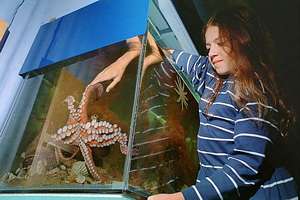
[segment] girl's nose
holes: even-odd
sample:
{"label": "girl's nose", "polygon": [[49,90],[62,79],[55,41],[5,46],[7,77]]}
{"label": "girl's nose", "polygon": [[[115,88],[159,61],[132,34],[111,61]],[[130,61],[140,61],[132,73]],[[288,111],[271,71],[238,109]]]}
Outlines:
{"label": "girl's nose", "polygon": [[209,50],[208,55],[209,57],[213,57],[217,55],[217,52],[215,47],[213,47],[213,44]]}

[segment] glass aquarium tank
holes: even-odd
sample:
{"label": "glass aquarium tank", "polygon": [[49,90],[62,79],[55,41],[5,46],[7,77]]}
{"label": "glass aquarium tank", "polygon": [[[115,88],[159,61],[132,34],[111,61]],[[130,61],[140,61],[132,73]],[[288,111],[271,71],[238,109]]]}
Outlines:
{"label": "glass aquarium tank", "polygon": [[198,163],[196,155],[196,135],[198,127],[198,113],[197,96],[190,88],[189,81],[181,73],[177,71],[170,59],[165,56],[163,62],[151,62],[152,50],[149,42],[152,36],[161,47],[168,47],[169,42],[180,49],[180,43],[160,11],[156,1],[150,1],[148,23],[148,27],[145,33],[57,62],[46,65],[41,69],[34,70],[24,76],[25,80],[23,89],[17,99],[14,113],[7,122],[7,132],[0,141],[1,150],[0,157],[0,194],[21,193],[85,193],[102,194],[104,199],[106,194],[131,194],[125,197],[131,199],[142,199],[152,194],[177,192],[194,182],[197,171]]}

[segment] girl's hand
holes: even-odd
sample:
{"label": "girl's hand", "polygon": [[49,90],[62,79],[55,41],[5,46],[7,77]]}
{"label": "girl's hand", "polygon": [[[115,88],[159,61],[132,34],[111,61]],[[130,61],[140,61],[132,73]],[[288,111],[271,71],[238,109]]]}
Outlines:
{"label": "girl's hand", "polygon": [[138,37],[136,35],[135,37],[127,39],[126,42],[128,46],[128,51],[125,53],[113,63],[107,67],[95,77],[93,81],[89,85],[93,85],[100,82],[111,80],[113,81],[107,86],[106,91],[107,92],[108,92],[121,80],[126,69],[126,68],[132,60],[139,56],[141,47],[141,44]]}
{"label": "girl's hand", "polygon": [[176,192],[178,193],[168,194],[161,194],[153,195],[147,198],[147,200],[184,200],[184,197],[182,193],[180,192]]}
{"label": "girl's hand", "polygon": [[123,75],[128,64],[127,63],[126,59],[121,59],[122,57],[118,59],[118,60],[107,67],[95,77],[93,81],[89,84],[92,85],[93,85],[97,83],[106,81],[111,80],[113,81],[107,86],[106,91],[107,92],[109,92],[121,79]]}

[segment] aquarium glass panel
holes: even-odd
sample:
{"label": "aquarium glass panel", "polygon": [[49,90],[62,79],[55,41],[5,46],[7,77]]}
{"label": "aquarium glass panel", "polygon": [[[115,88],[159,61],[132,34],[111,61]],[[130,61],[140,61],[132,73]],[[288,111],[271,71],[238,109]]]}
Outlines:
{"label": "aquarium glass panel", "polygon": [[[182,73],[181,75],[172,65],[169,58],[165,57],[163,62],[151,62],[151,57],[153,53],[149,44],[149,36],[148,38],[148,44],[143,66],[143,75],[141,88],[141,92],[139,98],[140,102],[137,117],[137,123],[133,146],[133,152],[137,152],[132,156],[131,163],[131,167],[129,173],[129,182],[131,187],[138,191],[143,191],[149,194],[178,192],[189,185],[193,184],[198,168],[196,153],[196,137],[198,129],[198,105],[195,94],[189,90],[189,83]],[[172,43],[180,48],[180,41],[177,40],[154,1],[151,1],[149,21],[149,31],[157,43],[162,47],[168,47],[168,44]],[[164,40],[167,34],[168,40]]]}
{"label": "aquarium glass panel", "polygon": [[[0,154],[0,161],[6,161],[0,164],[0,191],[34,189],[63,189],[84,191],[90,189],[123,189],[123,176],[125,161],[128,150],[127,146],[130,129],[138,67],[143,58],[139,57],[141,48],[137,46],[131,46],[137,53],[128,57],[129,48],[128,41],[126,40],[53,65],[45,70],[38,72],[25,81],[37,80],[24,95],[31,96],[33,103],[32,107],[21,106],[13,112],[17,115],[9,121],[19,127],[24,127],[23,131],[8,130],[6,135],[0,142],[5,147]],[[115,65],[119,71],[126,68],[126,72],[115,87],[106,93],[107,86],[111,84],[111,80],[106,80],[108,71]],[[143,36],[136,36],[138,42],[143,42]],[[21,93],[17,102],[24,102],[23,97]],[[27,120],[19,116],[24,115],[29,112]],[[11,146],[6,145],[11,141]],[[23,119],[18,121],[19,117]]]}
{"label": "aquarium glass panel", "polygon": [[[5,134],[0,137],[0,192],[16,191],[73,192],[100,192],[124,191],[137,192],[139,196],[146,196],[150,194],[177,192],[193,183],[197,172],[196,141],[196,135],[198,127],[198,97],[191,87],[189,81],[181,72],[177,71],[169,57],[163,56],[163,62],[152,62],[153,54],[149,38],[153,39],[161,47],[175,47],[181,50],[181,45],[160,10],[156,0],[149,3],[148,37],[141,35],[68,59],[28,73],[15,100],[16,105],[12,115],[8,117]],[[112,88],[108,93],[107,88]]]}

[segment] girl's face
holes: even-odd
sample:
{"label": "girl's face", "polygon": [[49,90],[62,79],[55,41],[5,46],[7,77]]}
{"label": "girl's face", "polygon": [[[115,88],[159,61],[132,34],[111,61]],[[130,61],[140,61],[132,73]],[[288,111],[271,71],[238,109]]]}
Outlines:
{"label": "girl's face", "polygon": [[219,34],[219,28],[216,26],[208,26],[206,30],[205,37],[206,43],[206,47],[208,51],[208,55],[213,67],[219,75],[227,75],[232,74],[234,73],[234,69],[235,63],[233,58],[228,54],[231,52],[231,48],[229,42],[230,41],[222,41]]}

